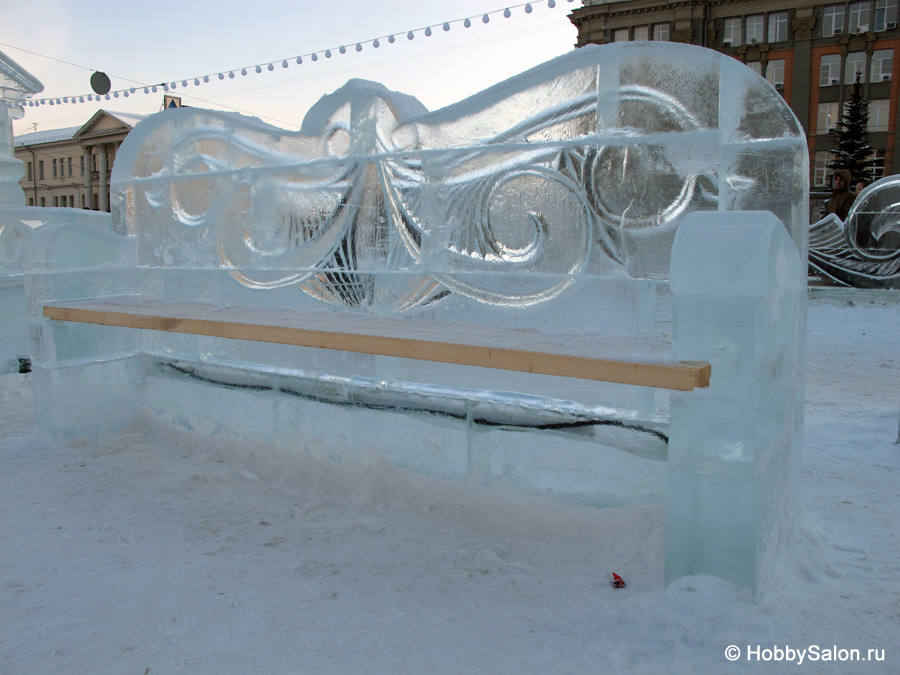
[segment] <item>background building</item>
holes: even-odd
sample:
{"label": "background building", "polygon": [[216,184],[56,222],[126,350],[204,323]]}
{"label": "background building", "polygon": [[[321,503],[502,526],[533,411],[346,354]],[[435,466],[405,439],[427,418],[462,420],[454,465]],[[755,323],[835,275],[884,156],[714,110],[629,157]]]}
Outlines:
{"label": "background building", "polygon": [[103,211],[109,211],[109,180],[116,153],[125,137],[144,116],[98,110],[84,126],[24,134],[14,139],[15,157],[25,163],[25,174],[20,182],[28,206],[78,208]]}
{"label": "background building", "polygon": [[897,133],[898,107],[898,84],[893,75],[900,52],[900,30],[898,26],[898,0],[874,0],[816,4],[794,0],[684,0],[666,3],[659,0],[584,0],[584,6],[569,15],[578,30],[578,46],[634,40],[665,40],[705,46],[738,59],[766,78],[785,98],[808,134],[812,188],[825,189],[830,149],[836,149],[836,139],[829,132],[835,126],[844,103],[849,100],[857,72],[860,76],[869,105],[868,141],[874,150],[876,165],[872,179],[895,173],[895,163],[900,156],[900,138]]}

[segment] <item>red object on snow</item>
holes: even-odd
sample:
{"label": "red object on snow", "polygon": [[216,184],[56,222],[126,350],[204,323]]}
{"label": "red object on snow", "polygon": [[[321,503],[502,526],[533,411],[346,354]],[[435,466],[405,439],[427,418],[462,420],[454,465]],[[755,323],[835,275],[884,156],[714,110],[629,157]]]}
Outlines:
{"label": "red object on snow", "polygon": [[610,582],[613,587],[618,589],[619,588],[625,588],[626,584],[622,577],[615,573],[612,573],[613,580]]}

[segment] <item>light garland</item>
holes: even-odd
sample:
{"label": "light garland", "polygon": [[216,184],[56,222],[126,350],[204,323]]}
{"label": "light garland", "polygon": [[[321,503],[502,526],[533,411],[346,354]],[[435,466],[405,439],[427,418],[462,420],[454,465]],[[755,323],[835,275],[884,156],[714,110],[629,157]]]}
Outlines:
{"label": "light garland", "polygon": [[[95,101],[110,100],[121,96],[127,98],[141,91],[145,94],[157,93],[161,89],[166,92],[188,87],[190,83],[197,87],[208,83],[213,79],[235,79],[237,71],[243,78],[251,71],[261,74],[265,68],[269,73],[275,70],[275,64],[279,59],[270,62],[247,66],[242,68],[214,73],[153,85],[140,86],[121,89],[104,94],[88,94],[55,98],[45,98],[18,102],[0,101],[0,105],[10,108],[35,107],[46,105],[78,104]],[[453,24],[462,24],[465,29],[471,27],[474,19],[487,25],[495,14],[507,19],[513,17],[513,10],[523,9],[525,14],[532,14],[535,5],[545,4],[551,9],[556,8],[557,0],[530,0],[532,1],[488,12],[481,15],[436,23],[432,25],[357,42],[353,48],[358,53],[364,51],[364,44],[376,49],[380,48],[385,40],[390,44],[395,44],[397,35],[406,34],[407,40],[412,41],[419,33],[430,38],[439,27],[444,32],[449,32]],[[283,70],[289,67],[292,60],[297,66],[303,64],[305,58],[317,63],[320,53],[327,59],[331,59],[336,51],[343,56],[349,51],[346,45],[340,46],[287,58],[280,59]],[[569,4],[575,0],[566,0]]]}

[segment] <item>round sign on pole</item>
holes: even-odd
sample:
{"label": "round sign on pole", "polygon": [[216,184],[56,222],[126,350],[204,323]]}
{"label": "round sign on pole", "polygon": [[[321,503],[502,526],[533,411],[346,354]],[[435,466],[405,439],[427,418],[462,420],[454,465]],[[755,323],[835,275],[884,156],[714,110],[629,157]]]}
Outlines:
{"label": "round sign on pole", "polygon": [[93,73],[90,79],[90,83],[93,90],[96,94],[103,95],[109,93],[111,86],[111,82],[106,74],[98,71]]}

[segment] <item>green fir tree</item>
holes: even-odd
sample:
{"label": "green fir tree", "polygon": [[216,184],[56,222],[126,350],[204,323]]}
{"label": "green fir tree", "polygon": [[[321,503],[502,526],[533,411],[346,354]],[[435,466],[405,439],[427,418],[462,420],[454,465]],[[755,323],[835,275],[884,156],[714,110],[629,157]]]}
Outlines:
{"label": "green fir tree", "polygon": [[832,161],[826,166],[830,169],[843,169],[849,171],[854,182],[861,179],[870,182],[875,162],[872,148],[867,141],[867,125],[869,117],[868,106],[869,102],[863,96],[860,72],[857,71],[851,98],[845,104],[843,113],[831,133],[836,136],[838,145],[837,150],[830,150]]}

